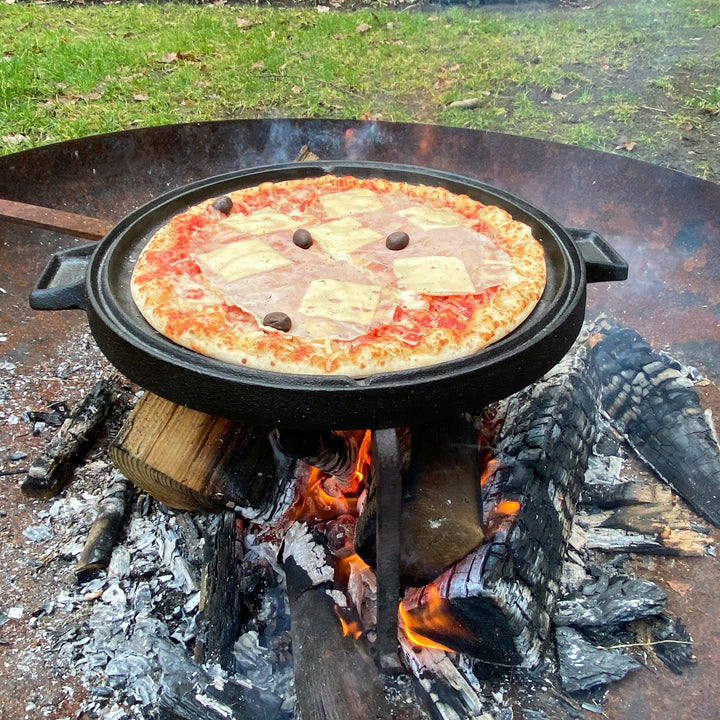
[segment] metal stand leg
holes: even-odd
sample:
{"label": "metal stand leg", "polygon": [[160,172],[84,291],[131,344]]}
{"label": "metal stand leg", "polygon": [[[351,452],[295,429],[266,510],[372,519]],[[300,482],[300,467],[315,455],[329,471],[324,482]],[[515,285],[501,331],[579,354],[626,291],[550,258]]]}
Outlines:
{"label": "metal stand leg", "polygon": [[402,492],[400,454],[396,430],[391,428],[372,431],[372,463],[376,486],[377,507],[376,526],[377,555],[376,559],[377,593],[377,621],[379,661],[382,669],[388,672],[400,670],[398,655],[398,609],[400,585],[399,575],[401,498]]}

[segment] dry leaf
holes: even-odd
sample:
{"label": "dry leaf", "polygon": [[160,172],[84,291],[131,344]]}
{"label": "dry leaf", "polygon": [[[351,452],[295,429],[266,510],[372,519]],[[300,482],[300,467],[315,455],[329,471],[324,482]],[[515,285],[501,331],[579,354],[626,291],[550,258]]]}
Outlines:
{"label": "dry leaf", "polygon": [[175,62],[178,58],[178,52],[169,52],[162,57],[157,61],[164,64],[169,64]]}
{"label": "dry leaf", "polygon": [[297,95],[303,92],[301,87],[297,85],[293,85],[292,89],[291,87],[291,92]]}
{"label": "dry leaf", "polygon": [[145,101],[149,99],[149,96],[145,94],[137,93],[133,95],[133,100],[137,102],[141,102]]}
{"label": "dry leaf", "polygon": [[369,30],[371,26],[367,23],[363,22],[356,27],[356,32],[361,34],[365,33]]}
{"label": "dry leaf", "polygon": [[567,95],[556,91],[552,91],[550,94],[551,99],[558,101],[564,100],[567,96]]}
{"label": "dry leaf", "polygon": [[338,40],[336,41],[344,40],[346,36],[344,34],[340,33],[333,35],[333,39]]}
{"label": "dry leaf", "polygon": [[667,583],[670,588],[679,594],[684,597],[691,588],[689,584],[685,582],[672,580],[668,580]]}
{"label": "dry leaf", "polygon": [[458,71],[461,67],[461,65],[457,63],[447,68],[448,72],[454,72]]}
{"label": "dry leaf", "polygon": [[636,141],[631,141],[624,137],[621,137],[615,140],[615,150],[621,150],[632,151],[636,145]]}
{"label": "dry leaf", "polygon": [[236,17],[236,26],[241,29],[248,29],[258,24],[254,21],[246,18],[240,17]]}
{"label": "dry leaf", "polygon": [[16,145],[31,139],[29,137],[23,134],[19,133],[15,133],[15,134],[3,136],[0,139],[4,143],[10,145]]}
{"label": "dry leaf", "polygon": [[251,69],[254,70],[264,69],[266,64],[262,61],[257,61],[259,62],[256,62],[251,65]]}
{"label": "dry leaf", "polygon": [[326,13],[330,11],[330,7],[325,5],[320,5],[316,6],[317,13]]}

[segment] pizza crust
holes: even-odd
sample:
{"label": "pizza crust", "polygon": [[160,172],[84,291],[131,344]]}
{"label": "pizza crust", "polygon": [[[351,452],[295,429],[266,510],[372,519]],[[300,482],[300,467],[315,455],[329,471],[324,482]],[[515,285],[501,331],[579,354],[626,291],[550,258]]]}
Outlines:
{"label": "pizza crust", "polygon": [[[363,377],[380,372],[407,370],[465,357],[506,336],[526,319],[542,295],[546,277],[544,251],[529,227],[513,219],[506,211],[445,190],[378,179],[360,179],[327,175],[243,189],[230,193],[235,209],[228,218],[214,208],[212,198],[178,215],[152,237],[138,259],[131,280],[132,297],[145,318],[158,331],[180,345],[222,361],[272,372]],[[264,297],[267,280],[300,321],[301,333],[293,335],[262,326],[261,310],[243,308],[243,288],[261,282],[256,294]],[[384,247],[384,235],[401,228],[412,237],[407,251],[393,252]],[[290,240],[294,229],[308,225],[317,243],[309,250],[299,250]],[[347,265],[336,277],[328,277],[328,267],[338,261]],[[481,238],[478,247],[467,247],[469,237]],[[334,218],[345,201],[348,215]],[[337,230],[323,236],[323,225]],[[399,202],[399,211],[384,211]]]}

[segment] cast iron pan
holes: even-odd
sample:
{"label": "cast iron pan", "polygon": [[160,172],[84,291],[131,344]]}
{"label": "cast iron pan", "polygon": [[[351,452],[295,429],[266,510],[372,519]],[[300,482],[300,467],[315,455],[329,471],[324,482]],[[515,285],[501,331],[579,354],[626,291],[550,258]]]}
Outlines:
{"label": "cast iron pan", "polygon": [[[589,231],[567,230],[537,208],[505,192],[475,180],[429,169],[383,163],[342,161],[287,164],[248,169],[203,180],[166,193],[123,218],[100,243],[77,248],[54,255],[31,295],[30,304],[35,309],[84,308],[96,343],[111,362],[132,381],[164,398],[208,413],[255,424],[308,429],[344,429],[377,428],[437,422],[460,411],[475,411],[528,385],[556,364],[573,344],[583,322],[587,282],[626,279],[628,266],[602,238]],[[267,181],[279,181],[326,174],[374,177],[439,186],[506,209],[514,218],[529,225],[546,252],[547,284],[543,297],[527,320],[509,336],[472,356],[424,368],[376,374],[363,379],[286,374],[249,369],[208,358],[177,345],[161,336],[142,318],[131,297],[129,283],[135,260],[154,232],[176,214],[206,198]]]}

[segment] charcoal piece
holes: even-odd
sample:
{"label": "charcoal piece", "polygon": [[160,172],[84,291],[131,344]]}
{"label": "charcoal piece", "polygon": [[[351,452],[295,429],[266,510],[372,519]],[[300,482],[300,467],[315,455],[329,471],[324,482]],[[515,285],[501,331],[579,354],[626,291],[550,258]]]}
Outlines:
{"label": "charcoal piece", "polygon": [[220,687],[205,673],[199,669],[196,673],[185,676],[177,676],[165,677],[159,701],[159,720],[272,720],[281,716],[281,698],[253,687],[249,688],[232,680],[226,680]]}
{"label": "charcoal piece", "polygon": [[651,639],[655,653],[672,672],[677,675],[682,675],[684,667],[697,664],[697,660],[692,649],[692,638],[680,618],[673,619],[665,615],[652,620]]}
{"label": "charcoal piece", "polygon": [[654,351],[650,345],[633,330],[618,327],[602,320],[594,337],[591,355],[603,387],[601,400],[603,408],[618,432],[622,434],[641,459],[647,464],[705,519],[720,527],[720,450],[712,428],[705,415],[692,380],[684,374],[680,365],[665,355]]}
{"label": "charcoal piece", "polygon": [[[479,421],[485,451],[494,457],[483,478],[482,492],[487,539],[479,548],[433,581],[427,588],[409,590],[403,602],[416,631],[447,647],[465,652],[488,662],[535,667],[549,634],[551,611],[560,588],[563,562],[584,475],[595,436],[598,388],[588,364],[585,348],[580,347],[537,384],[489,409]],[[424,607],[430,607],[433,589],[437,591],[456,629],[434,628],[424,620]]]}
{"label": "charcoal piece", "polygon": [[20,484],[21,489],[26,495],[45,498],[51,497],[59,492],[70,477],[75,466],[89,446],[91,441],[110,415],[120,387],[116,380],[103,379],[98,381],[72,412],[32,464],[25,479]]}
{"label": "charcoal piece", "polygon": [[592,627],[613,626],[662,613],[667,603],[667,596],[655,583],[642,579],[616,581],[603,592],[590,596],[579,596],[558,601],[553,616],[554,623],[559,626]]}
{"label": "charcoal piece", "polygon": [[564,690],[570,693],[583,692],[621,679],[630,671],[641,667],[640,663],[616,649],[596,647],[585,640],[581,633],[568,627],[558,627],[556,631],[556,644],[560,681]]}
{"label": "charcoal piece", "polygon": [[97,516],[93,522],[75,570],[78,581],[85,582],[94,572],[106,569],[110,562],[112,554],[125,521],[128,507],[128,502],[132,494],[131,483],[118,472],[112,484],[105,492],[99,506]]}
{"label": "charcoal piece", "polygon": [[213,516],[205,542],[205,554],[201,580],[201,593],[197,619],[197,636],[194,652],[196,661],[201,663],[212,662],[220,664],[224,669],[231,669],[233,664],[232,648],[237,638],[240,616],[240,590],[238,574],[238,553],[236,547],[236,518],[233,512],[227,511],[221,515]]}

